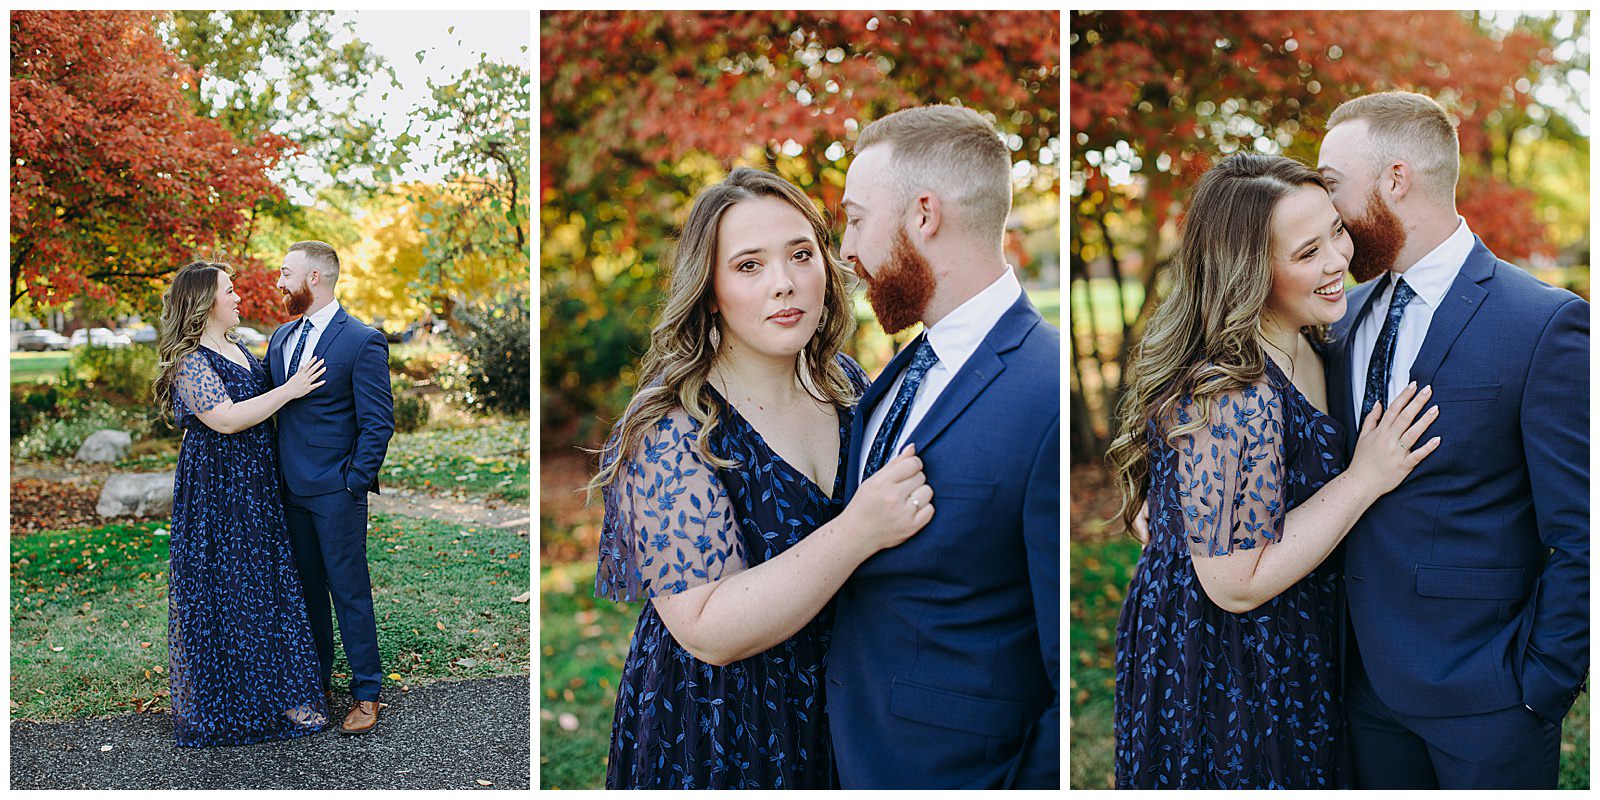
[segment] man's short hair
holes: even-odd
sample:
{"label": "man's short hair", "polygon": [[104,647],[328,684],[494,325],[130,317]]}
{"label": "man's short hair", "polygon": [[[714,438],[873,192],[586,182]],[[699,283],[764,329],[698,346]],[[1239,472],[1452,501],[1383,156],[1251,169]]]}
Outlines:
{"label": "man's short hair", "polygon": [[288,248],[288,252],[304,252],[314,268],[318,271],[330,286],[336,285],[340,272],[340,260],[334,248],[324,242],[307,240],[294,243]]}
{"label": "man's short hair", "polygon": [[1459,140],[1455,123],[1438,103],[1425,95],[1402,91],[1390,91],[1363,96],[1342,103],[1327,120],[1329,130],[1344,122],[1363,120],[1367,121],[1372,161],[1380,169],[1395,160],[1405,161],[1413,168],[1424,191],[1443,202],[1453,203],[1459,174]]}
{"label": "man's short hair", "polygon": [[853,148],[857,154],[881,142],[892,145],[890,171],[898,182],[902,202],[921,191],[932,190],[945,202],[952,203],[959,209],[956,215],[973,234],[1002,238],[1012,199],[1010,151],[993,126],[973,110],[949,105],[933,105],[904,109],[872,122],[862,130]]}

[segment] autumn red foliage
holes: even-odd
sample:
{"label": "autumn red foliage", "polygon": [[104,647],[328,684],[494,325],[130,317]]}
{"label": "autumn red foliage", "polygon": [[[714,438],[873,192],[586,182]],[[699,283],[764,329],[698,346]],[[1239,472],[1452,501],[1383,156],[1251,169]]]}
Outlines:
{"label": "autumn red foliage", "polygon": [[242,142],[213,119],[197,116],[182,88],[199,79],[162,45],[149,12],[101,11],[19,11],[11,13],[12,189],[11,199],[12,305],[26,297],[37,310],[58,307],[82,298],[149,310],[171,270],[199,256],[229,261],[241,270],[237,279],[246,317],[275,319],[278,305],[269,272],[241,254],[256,204],[281,196],[268,171],[293,148],[287,140],[269,133]]}
{"label": "autumn red foliage", "polygon": [[[1041,166],[1034,196],[1060,192],[1060,14],[1052,11],[984,11],[923,12],[792,11],[546,12],[540,17],[540,206],[545,239],[541,243],[541,358],[545,387],[542,418],[547,425],[594,418],[593,412],[624,397],[619,387],[646,345],[652,306],[660,301],[666,253],[695,193],[736,163],[778,171],[830,211],[837,211],[851,146],[862,125],[902,108],[931,103],[955,103],[989,114],[1020,160]],[[1036,261],[1018,262],[1025,278]]]}
{"label": "autumn red foliage", "polygon": [[[1285,137],[1280,149],[1311,164],[1327,118],[1342,101],[1367,93],[1392,89],[1419,91],[1437,99],[1458,119],[1463,158],[1462,194],[1475,200],[1460,211],[1489,247],[1504,258],[1525,258],[1543,245],[1529,194],[1492,180],[1483,168],[1494,148],[1487,122],[1504,109],[1521,109],[1530,102],[1528,77],[1551,57],[1548,43],[1519,30],[1495,37],[1458,12],[1276,11],[1160,12],[1122,11],[1075,13],[1070,24],[1074,42],[1070,71],[1071,124],[1077,155],[1124,142],[1144,158],[1142,197],[1105,191],[1107,201],[1138,204],[1159,225],[1180,209],[1182,199],[1213,158],[1233,147],[1250,148],[1258,138]],[[1086,196],[1110,187],[1105,169],[1075,158],[1074,170],[1083,176]]]}

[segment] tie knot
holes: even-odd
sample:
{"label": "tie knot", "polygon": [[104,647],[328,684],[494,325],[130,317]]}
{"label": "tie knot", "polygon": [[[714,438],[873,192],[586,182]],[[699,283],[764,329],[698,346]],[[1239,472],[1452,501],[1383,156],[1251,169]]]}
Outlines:
{"label": "tie knot", "polygon": [[1395,288],[1391,300],[1390,307],[1391,311],[1403,308],[1415,297],[1415,290],[1402,278],[1397,278]]}
{"label": "tie knot", "polygon": [[938,357],[925,335],[921,339],[917,348],[913,353],[912,360],[907,371],[907,377],[924,375],[934,365],[938,362]]}

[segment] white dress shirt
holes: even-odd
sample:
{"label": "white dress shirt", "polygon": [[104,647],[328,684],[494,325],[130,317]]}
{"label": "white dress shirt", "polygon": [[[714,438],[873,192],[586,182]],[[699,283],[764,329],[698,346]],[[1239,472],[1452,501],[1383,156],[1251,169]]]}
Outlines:
{"label": "white dress shirt", "polygon": [[287,373],[304,321],[309,319],[312,327],[307,336],[299,367],[303,368],[309,361],[322,334],[329,326],[340,309],[340,303],[333,301],[319,310],[308,315],[304,315],[294,328],[289,331],[281,346],[281,356],[286,378],[293,373]]}
{"label": "white dress shirt", "polygon": [[1439,308],[1476,242],[1464,219],[1458,216],[1459,224],[1455,231],[1434,249],[1402,273],[1390,273],[1390,280],[1373,301],[1366,317],[1352,333],[1351,354],[1351,383],[1355,408],[1359,414],[1365,396],[1367,375],[1372,352],[1380,334],[1394,290],[1396,278],[1403,278],[1416,294],[1406,305],[1399,325],[1388,387],[1381,400],[1385,409],[1410,381],[1410,372],[1427,335],[1433,314]]}
{"label": "white dress shirt", "polygon": [[[933,404],[999,320],[1022,294],[1022,287],[1008,264],[1006,271],[990,285],[966,301],[924,332],[938,359],[925,375],[909,410],[907,418],[898,438],[889,451],[888,460],[893,460]],[[859,479],[864,472],[866,457],[904,379],[904,369],[872,411],[863,430]]]}

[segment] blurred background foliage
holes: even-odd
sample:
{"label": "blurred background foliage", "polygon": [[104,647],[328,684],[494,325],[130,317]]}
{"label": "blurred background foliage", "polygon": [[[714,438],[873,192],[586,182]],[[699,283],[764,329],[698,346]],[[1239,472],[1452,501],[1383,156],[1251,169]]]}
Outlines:
{"label": "blurred background foliage", "polygon": [[1098,462],[1117,431],[1111,417],[1128,357],[1161,293],[1160,281],[1177,244],[1177,219],[1197,178],[1216,160],[1242,150],[1286,155],[1313,165],[1327,116],[1343,101],[1370,92],[1402,88],[1434,96],[1458,121],[1463,157],[1457,209],[1489,248],[1551,282],[1588,297],[1589,258],[1588,11],[1517,15],[1474,12],[1356,12],[1352,11],[1172,12],[1075,12],[1069,23],[1072,158],[1069,165],[1070,241],[1071,451],[1073,463]]}
{"label": "blurred background foliage", "polygon": [[[594,442],[604,434],[640,378],[632,371],[642,355],[662,292],[670,244],[697,191],[720,180],[734,166],[758,166],[784,175],[835,217],[853,140],[863,124],[906,106],[938,102],[966,105],[990,117],[1014,153],[1016,189],[1011,255],[1027,286],[1059,286],[1059,15],[1045,12],[762,12],[548,12],[541,15],[541,418],[546,448]],[[873,373],[893,351],[866,312],[854,354]]]}

